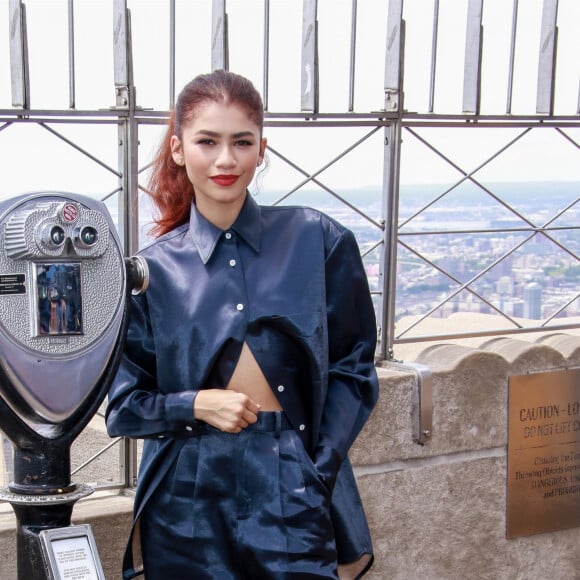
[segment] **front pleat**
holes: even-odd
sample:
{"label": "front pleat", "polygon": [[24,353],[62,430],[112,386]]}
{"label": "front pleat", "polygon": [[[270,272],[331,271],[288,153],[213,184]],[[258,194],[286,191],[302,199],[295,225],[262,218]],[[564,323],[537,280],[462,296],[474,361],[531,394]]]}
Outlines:
{"label": "front pleat", "polygon": [[[174,462],[144,508],[141,517],[141,532],[144,561],[148,579],[157,580],[188,568],[194,548],[195,520],[193,516],[195,487],[197,479],[198,450],[199,444],[198,437],[186,440]],[[164,554],[171,554],[171,558],[167,559]]]}
{"label": "front pleat", "polygon": [[246,542],[251,539],[250,543],[256,546],[268,546],[276,552],[286,552],[286,538],[282,522],[280,456],[280,440],[271,433],[243,433],[239,440],[238,456],[239,462],[237,475],[238,481],[238,523],[240,534],[244,536]]}

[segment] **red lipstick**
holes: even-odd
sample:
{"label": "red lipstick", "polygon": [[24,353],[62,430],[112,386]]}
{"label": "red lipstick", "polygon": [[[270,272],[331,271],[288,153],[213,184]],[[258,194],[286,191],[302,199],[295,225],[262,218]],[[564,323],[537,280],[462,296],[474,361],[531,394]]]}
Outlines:
{"label": "red lipstick", "polygon": [[239,176],[235,175],[217,175],[211,177],[212,181],[221,186],[227,187],[232,185],[238,180]]}

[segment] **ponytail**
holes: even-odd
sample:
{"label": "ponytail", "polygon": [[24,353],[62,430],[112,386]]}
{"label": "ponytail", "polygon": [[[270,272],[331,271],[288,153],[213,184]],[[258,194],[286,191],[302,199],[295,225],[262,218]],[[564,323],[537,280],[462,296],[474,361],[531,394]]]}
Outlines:
{"label": "ponytail", "polygon": [[193,187],[187,175],[185,167],[177,165],[173,158],[170,145],[171,139],[174,134],[174,123],[175,112],[172,111],[168,126],[162,142],[152,164],[153,169],[149,181],[149,194],[157,210],[151,232],[154,236],[160,236],[180,225],[187,222],[189,218],[191,204],[194,198],[194,192]]}

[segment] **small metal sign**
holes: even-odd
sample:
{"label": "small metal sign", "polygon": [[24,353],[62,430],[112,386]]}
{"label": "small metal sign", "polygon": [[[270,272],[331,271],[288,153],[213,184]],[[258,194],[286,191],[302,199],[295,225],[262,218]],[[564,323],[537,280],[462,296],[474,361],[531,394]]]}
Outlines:
{"label": "small metal sign", "polygon": [[6,274],[0,275],[0,295],[6,295],[23,294],[26,292],[25,281],[25,274]]}
{"label": "small metal sign", "polygon": [[87,524],[44,530],[40,532],[41,542],[50,580],[106,580],[99,558],[91,527]]}
{"label": "small metal sign", "polygon": [[514,538],[580,526],[580,368],[539,373],[509,377],[507,514],[507,538]]}

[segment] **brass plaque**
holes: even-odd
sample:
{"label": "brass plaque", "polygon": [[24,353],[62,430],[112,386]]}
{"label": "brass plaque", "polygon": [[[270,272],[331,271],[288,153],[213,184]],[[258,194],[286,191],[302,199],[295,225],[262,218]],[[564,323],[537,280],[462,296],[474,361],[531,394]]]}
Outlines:
{"label": "brass plaque", "polygon": [[508,431],[507,532],[507,537],[512,538],[553,531],[580,526],[580,368],[509,377]]}

